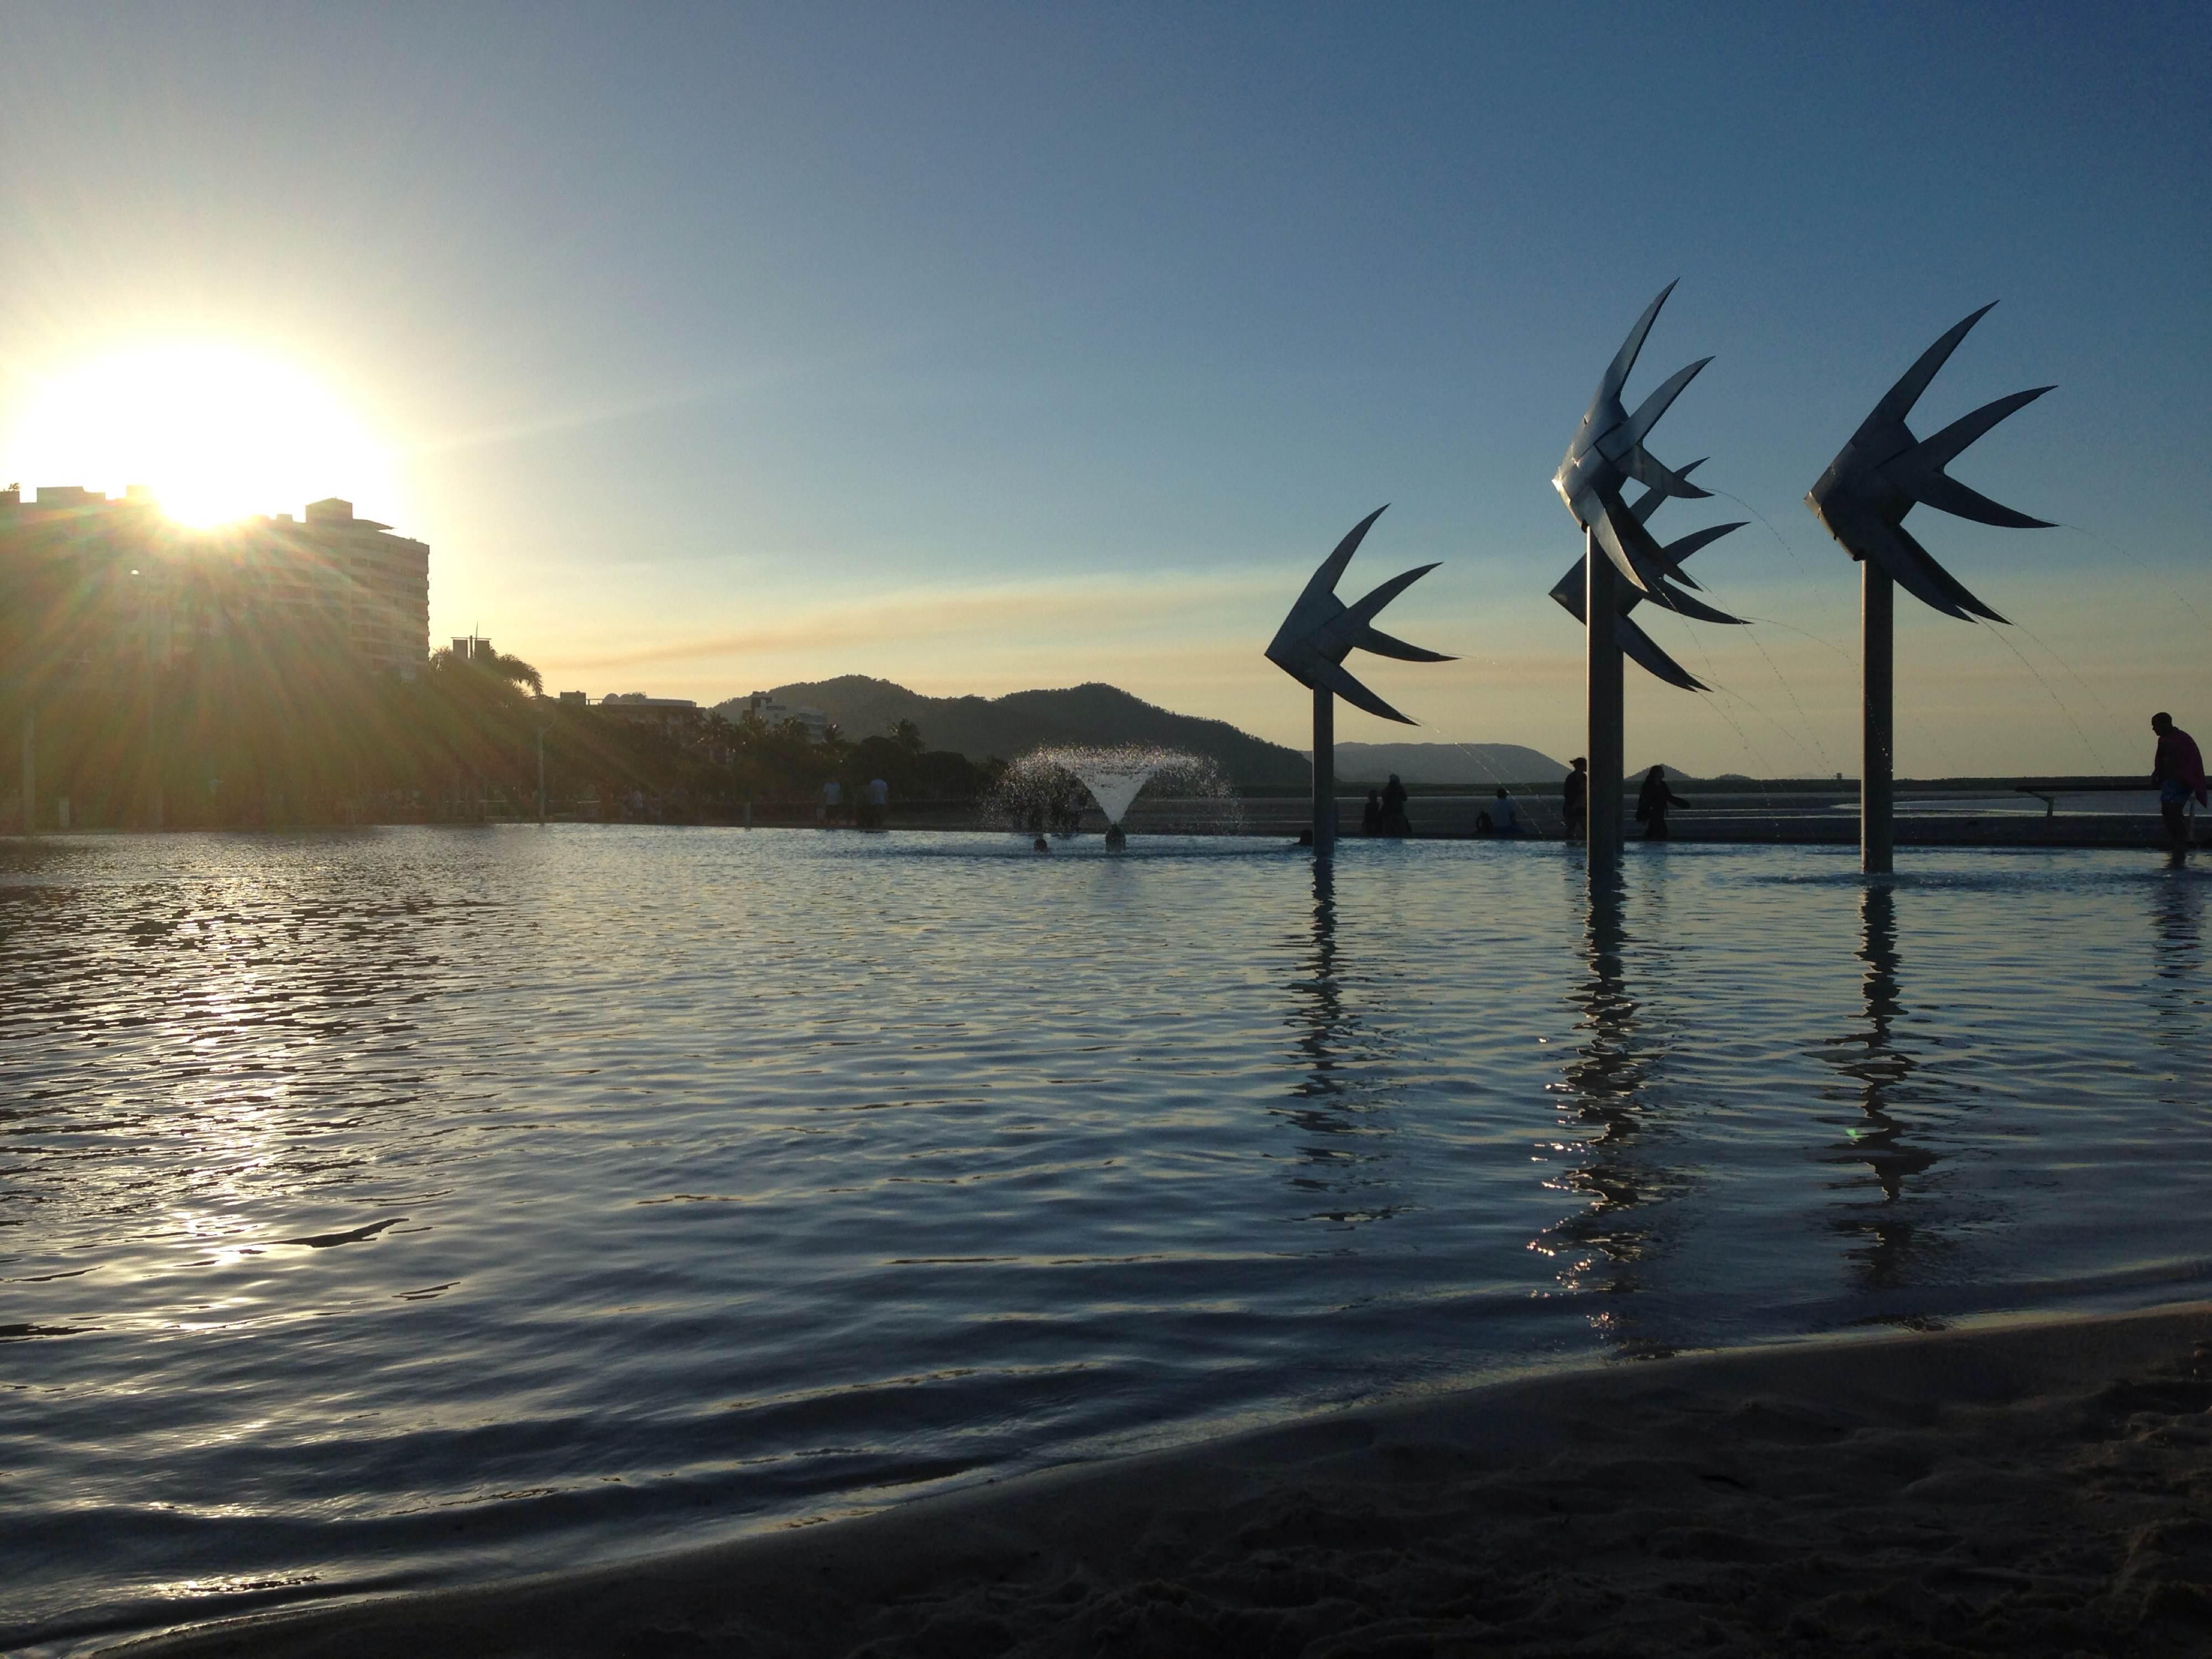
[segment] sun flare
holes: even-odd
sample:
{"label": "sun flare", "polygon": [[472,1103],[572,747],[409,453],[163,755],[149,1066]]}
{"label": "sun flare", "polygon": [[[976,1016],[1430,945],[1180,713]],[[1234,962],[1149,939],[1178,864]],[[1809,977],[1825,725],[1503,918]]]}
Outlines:
{"label": "sun flare", "polygon": [[167,512],[185,523],[206,526],[256,514],[298,510],[307,501],[335,495],[358,501],[365,514],[398,517],[399,502],[392,461],[366,424],[329,388],[294,365],[239,345],[211,341],[169,341],[115,349],[31,382],[17,406],[0,459],[0,475],[25,484],[82,484],[118,493],[128,484],[149,485]]}

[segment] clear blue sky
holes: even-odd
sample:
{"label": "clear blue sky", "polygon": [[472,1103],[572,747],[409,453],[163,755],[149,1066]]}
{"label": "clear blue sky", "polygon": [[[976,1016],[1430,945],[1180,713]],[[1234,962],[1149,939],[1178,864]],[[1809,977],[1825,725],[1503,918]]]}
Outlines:
{"label": "clear blue sky", "polygon": [[[938,694],[1097,680],[1299,742],[1305,701],[1258,653],[1307,570],[1357,518],[1392,501],[1345,586],[1444,560],[1389,613],[1398,632],[1467,659],[1359,671],[1431,729],[1407,734],[1347,711],[1339,735],[1525,742],[1563,756],[1580,748],[1578,633],[1541,595],[1580,550],[1548,478],[1606,359],[1650,295],[1680,276],[1631,392],[1697,356],[1717,358],[1657,430],[1653,447],[1765,514],[1695,568],[1718,603],[1771,622],[1747,632],[1662,623],[1654,631],[1727,695],[1700,700],[1631,673],[1631,760],[1665,757],[1694,772],[1855,769],[1856,569],[1799,505],[1808,483],[1916,352],[1969,308],[2001,299],[1922,404],[1923,432],[2003,392],[2057,382],[1955,469],[1997,500],[2091,531],[1998,532],[1919,511],[1921,538],[2021,629],[1909,617],[1900,628],[1900,765],[1908,773],[2142,768],[2153,707],[2212,726],[2203,532],[2212,337],[2212,13],[2199,6],[1542,7],[1425,6],[9,6],[0,155],[0,434],[57,374],[120,342],[214,337],[295,364],[345,403],[392,453],[389,472],[300,481],[432,543],[434,634],[481,629],[568,687],[715,697],[795,678],[869,672]],[[1743,514],[1720,500],[1668,507],[1662,529]],[[124,483],[89,452],[60,483]]]}

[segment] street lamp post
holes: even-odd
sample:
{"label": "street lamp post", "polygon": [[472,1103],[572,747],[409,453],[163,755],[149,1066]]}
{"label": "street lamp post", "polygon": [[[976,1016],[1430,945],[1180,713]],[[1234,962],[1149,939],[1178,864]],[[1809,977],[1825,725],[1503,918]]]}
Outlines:
{"label": "street lamp post", "polygon": [[[159,702],[155,636],[156,613],[152,585],[135,567],[130,572],[137,592],[142,629],[143,684],[146,701],[145,738],[145,768],[149,790],[149,827],[157,831],[164,828],[164,809],[157,731]],[[161,641],[165,655],[167,643],[167,617],[162,617]]]}
{"label": "street lamp post", "polygon": [[27,696],[21,720],[21,775],[23,833],[27,838],[37,835],[35,740],[35,715]]}

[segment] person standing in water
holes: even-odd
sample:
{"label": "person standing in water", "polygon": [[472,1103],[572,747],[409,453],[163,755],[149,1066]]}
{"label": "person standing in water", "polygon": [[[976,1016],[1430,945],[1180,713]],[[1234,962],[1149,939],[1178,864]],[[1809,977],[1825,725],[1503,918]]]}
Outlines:
{"label": "person standing in water", "polygon": [[1583,839],[1587,834],[1588,773],[1586,757],[1577,757],[1573,759],[1572,769],[1563,783],[1562,807],[1565,838],[1571,841]]}
{"label": "person standing in water", "polygon": [[1408,793],[1397,775],[1392,772],[1389,777],[1381,796],[1382,814],[1381,823],[1382,834],[1403,837],[1410,833],[1410,825],[1406,809]]}
{"label": "person standing in water", "polygon": [[2199,806],[2208,804],[2207,780],[2199,748],[2190,734],[2176,726],[2170,714],[2160,710],[2151,718],[2151,727],[2157,738],[2152,778],[2160,791],[2160,811],[2172,847],[2177,854],[2185,851],[2189,842],[2185,807],[2192,798]]}
{"label": "person standing in water", "polygon": [[1670,805],[1684,804],[1672,791],[1666,779],[1663,766],[1656,765],[1650,769],[1640,788],[1636,815],[1646,825],[1644,840],[1669,840],[1667,815]]}

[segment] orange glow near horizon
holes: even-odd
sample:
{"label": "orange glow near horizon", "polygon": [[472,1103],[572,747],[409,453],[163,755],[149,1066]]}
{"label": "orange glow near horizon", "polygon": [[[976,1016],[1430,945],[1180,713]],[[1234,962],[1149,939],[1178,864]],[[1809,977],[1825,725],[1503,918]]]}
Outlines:
{"label": "orange glow near horizon", "polygon": [[30,380],[5,419],[0,478],[19,480],[25,488],[76,483],[118,495],[126,485],[149,486],[168,515],[189,525],[210,526],[253,514],[297,511],[308,501],[337,495],[356,501],[366,517],[397,518],[403,505],[392,459],[363,421],[331,390],[292,363],[242,345],[215,340],[166,340],[112,349]]}

